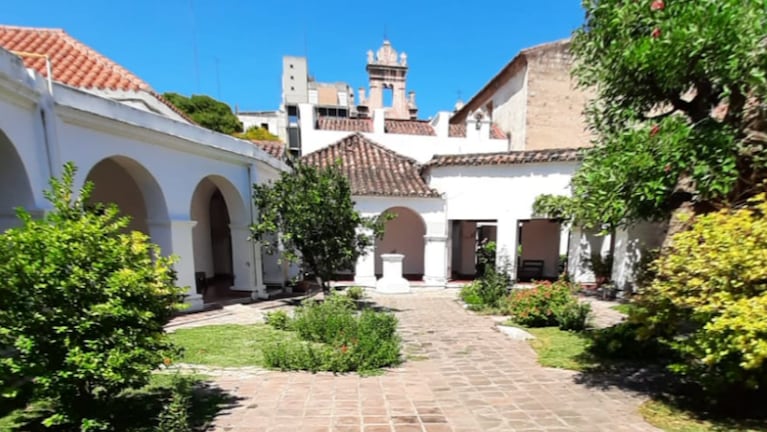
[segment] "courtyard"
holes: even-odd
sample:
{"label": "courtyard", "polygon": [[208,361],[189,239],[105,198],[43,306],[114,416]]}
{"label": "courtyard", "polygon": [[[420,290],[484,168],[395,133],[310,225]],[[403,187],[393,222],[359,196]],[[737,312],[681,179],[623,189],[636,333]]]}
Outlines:
{"label": "courtyard", "polygon": [[[270,431],[548,431],[646,431],[657,430],[645,422],[636,410],[644,399],[642,395],[586,379],[577,372],[541,367],[537,361],[536,354],[526,341],[514,340],[497,331],[493,318],[467,312],[456,299],[456,290],[424,291],[399,296],[370,295],[371,302],[394,311],[399,320],[406,362],[377,376],[364,377],[354,374],[276,372],[251,368],[223,368],[176,365],[183,370],[209,376],[213,383],[231,396],[232,404],[218,414],[210,430],[251,432]],[[265,312],[286,306],[282,300],[228,307],[222,310],[184,316],[170,323],[169,330],[220,324],[249,324],[260,321]]]}

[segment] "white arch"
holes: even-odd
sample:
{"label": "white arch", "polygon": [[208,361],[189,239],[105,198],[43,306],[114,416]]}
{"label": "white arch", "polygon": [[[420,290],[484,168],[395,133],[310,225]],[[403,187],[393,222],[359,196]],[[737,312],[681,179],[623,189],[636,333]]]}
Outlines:
{"label": "white arch", "polygon": [[4,131],[0,130],[0,232],[19,223],[15,215],[15,208],[22,207],[28,210],[35,210],[34,196],[29,177],[17,148]]}
{"label": "white arch", "polygon": [[[233,276],[233,289],[237,291],[253,291],[255,287],[255,275],[252,269],[254,265],[254,248],[249,239],[248,226],[250,222],[249,210],[237,189],[228,179],[217,175],[208,175],[199,181],[190,199],[190,216],[196,223],[193,229],[193,245],[195,260],[195,272],[204,273],[206,278],[217,276]],[[222,220],[214,221],[215,203],[213,199],[216,193],[221,193],[230,224],[226,227],[220,226]],[[230,286],[228,278],[217,278],[216,287]],[[221,269],[225,269],[225,274],[219,274]]]}
{"label": "white arch", "polygon": [[404,254],[403,271],[404,275],[424,275],[424,237],[426,233],[426,225],[422,215],[409,207],[395,206],[384,211],[397,215],[394,219],[386,222],[383,238],[375,242],[375,274],[381,274],[382,270],[381,254],[392,253],[394,252]]}
{"label": "white arch", "polygon": [[[159,184],[153,175],[139,162],[129,157],[121,155],[114,155],[102,159],[91,167],[85,178],[94,182],[94,198],[99,201],[107,201],[118,202],[126,197],[110,196],[127,190],[130,194],[130,189],[135,186],[124,181],[120,184],[120,177],[124,174],[133,182],[140,193],[144,214],[137,214],[129,215],[140,220],[133,223],[133,227],[148,232],[153,242],[159,245],[165,254],[173,251],[170,233],[168,229],[169,219],[168,210],[165,197]],[[133,209],[120,209],[128,213]],[[135,209],[142,208],[137,205]]]}

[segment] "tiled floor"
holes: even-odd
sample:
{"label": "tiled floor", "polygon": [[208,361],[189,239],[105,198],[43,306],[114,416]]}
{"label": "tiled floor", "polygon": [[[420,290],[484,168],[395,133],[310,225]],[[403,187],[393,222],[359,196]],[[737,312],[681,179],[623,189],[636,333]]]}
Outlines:
{"label": "tiled floor", "polygon": [[[544,368],[537,364],[535,354],[526,342],[511,340],[494,329],[492,319],[471,314],[454,301],[455,291],[441,291],[399,296],[373,296],[373,301],[397,310],[407,355],[410,359],[399,368],[376,377],[323,374],[267,372],[249,375],[225,375],[214,378],[217,385],[238,399],[236,406],[221,413],[214,425],[214,431],[366,431],[370,432],[441,431],[611,431],[654,431],[635,411],[642,398],[618,389],[604,389],[578,384],[577,373]],[[227,316],[226,322],[236,322],[240,312],[245,321],[252,321],[250,306]],[[183,325],[208,324],[203,320]]]}

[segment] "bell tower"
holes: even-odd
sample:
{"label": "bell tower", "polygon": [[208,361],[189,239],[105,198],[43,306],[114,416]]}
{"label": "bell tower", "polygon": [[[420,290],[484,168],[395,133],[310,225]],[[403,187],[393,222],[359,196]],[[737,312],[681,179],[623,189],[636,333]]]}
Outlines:
{"label": "bell tower", "polygon": [[[367,64],[366,68],[369,78],[369,91],[368,96],[364,101],[364,93],[360,92],[360,103],[365,109],[359,111],[373,112],[375,109],[386,108],[386,119],[415,119],[417,115],[417,108],[415,104],[415,92],[406,93],[407,56],[404,52],[399,54],[391,45],[390,41],[384,40],[383,44],[374,55],[372,50],[367,52]],[[384,107],[384,89],[390,89],[392,93],[392,106]]]}

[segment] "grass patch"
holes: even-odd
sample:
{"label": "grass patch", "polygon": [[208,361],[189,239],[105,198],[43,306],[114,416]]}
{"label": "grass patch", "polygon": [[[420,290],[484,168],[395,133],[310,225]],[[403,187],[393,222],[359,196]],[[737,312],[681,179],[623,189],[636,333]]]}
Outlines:
{"label": "grass patch", "polygon": [[226,367],[238,367],[249,366],[264,367],[264,356],[260,347],[280,341],[284,342],[299,341],[294,333],[275,329],[266,325],[213,325],[177,330],[169,335],[172,341],[184,350],[183,354],[179,361],[192,364]]}
{"label": "grass patch", "polygon": [[630,313],[635,307],[633,304],[629,303],[622,303],[624,304],[620,304],[613,306],[611,306],[610,309],[617,311],[624,314],[625,315],[629,315]]}
{"label": "grass patch", "polygon": [[[166,374],[153,374],[148,385],[140,389],[126,391],[116,397],[109,407],[109,415],[113,420],[115,430],[126,432],[153,432],[157,430],[157,420],[174,387],[174,375]],[[186,381],[189,385],[187,394],[190,403],[188,411],[190,426],[199,431],[207,428],[218,413],[236,403],[236,399],[219,388],[205,384],[206,377],[199,375],[182,375],[177,378]],[[0,413],[0,431],[9,432],[48,432],[65,429],[49,429],[41,425],[40,421],[51,413],[50,405],[38,400],[25,408],[17,409],[10,412]]]}
{"label": "grass patch", "polygon": [[566,369],[582,371],[594,366],[594,362],[589,360],[589,356],[587,352],[590,342],[589,338],[581,333],[569,331],[563,331],[556,327],[544,327],[540,328],[526,328],[524,329],[537,338],[529,342],[538,355],[538,360],[541,365],[547,367]]}
{"label": "grass patch", "polygon": [[648,423],[667,432],[767,432],[767,421],[738,421],[726,419],[705,418],[657,400],[650,400],[640,406],[639,411]]}

